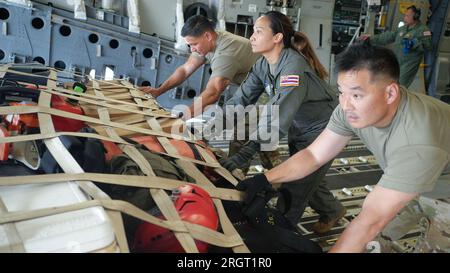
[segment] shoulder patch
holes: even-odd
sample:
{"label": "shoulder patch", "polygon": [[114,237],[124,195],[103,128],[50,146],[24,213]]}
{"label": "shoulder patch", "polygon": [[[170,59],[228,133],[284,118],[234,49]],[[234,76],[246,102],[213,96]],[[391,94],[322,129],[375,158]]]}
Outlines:
{"label": "shoulder patch", "polygon": [[431,31],[427,30],[429,31],[424,31],[423,34],[425,36],[431,36],[432,35]]}
{"label": "shoulder patch", "polygon": [[300,82],[300,80],[299,75],[283,75],[285,76],[281,76],[280,81],[280,87],[298,86],[299,86]]}

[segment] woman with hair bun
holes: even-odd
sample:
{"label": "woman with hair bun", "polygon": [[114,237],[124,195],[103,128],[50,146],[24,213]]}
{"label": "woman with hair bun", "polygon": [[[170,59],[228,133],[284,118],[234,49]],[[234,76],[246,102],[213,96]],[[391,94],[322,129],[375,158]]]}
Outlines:
{"label": "woman with hair bun", "polygon": [[[279,12],[271,11],[258,18],[254,26],[254,32],[250,39],[253,52],[263,55],[255,64],[246,79],[231,99],[227,101],[225,105],[241,105],[245,106],[255,104],[260,96],[266,91],[270,99],[267,105],[279,105],[279,117],[263,116],[258,123],[258,131],[260,126],[270,126],[278,118],[280,138],[288,134],[288,143],[291,156],[310,145],[326,127],[332,113],[338,102],[336,94],[324,80],[328,75],[325,69],[318,59],[308,39],[303,33],[294,31],[293,27],[288,17]],[[279,202],[279,209],[287,210],[286,217],[296,226],[308,204],[320,214],[320,218],[313,228],[317,233],[327,232],[341,218],[345,215],[346,210],[327,188],[323,178],[331,165],[331,161],[313,173],[297,181],[283,184],[281,188],[290,193],[291,199],[289,208],[281,208],[281,204],[287,202]],[[262,141],[258,140],[248,141],[238,152],[222,163],[228,169],[232,171],[246,164],[260,148]],[[246,190],[247,196],[253,196],[261,190],[264,183],[239,183],[238,189]],[[247,198],[243,208],[251,206],[252,201]]]}

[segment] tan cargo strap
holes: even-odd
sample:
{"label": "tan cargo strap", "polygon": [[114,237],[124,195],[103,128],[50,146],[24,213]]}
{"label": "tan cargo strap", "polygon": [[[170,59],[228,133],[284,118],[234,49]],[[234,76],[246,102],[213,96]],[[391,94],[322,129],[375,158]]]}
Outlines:
{"label": "tan cargo strap", "polygon": [[133,145],[125,141],[121,141],[117,140],[107,137],[92,133],[70,132],[52,132],[54,133],[40,134],[21,135],[17,136],[5,137],[0,139],[0,143],[11,143],[28,141],[39,140],[49,139],[58,137],[63,136],[70,136],[86,138],[91,138],[113,142],[128,145]]}
{"label": "tan cargo strap", "polygon": [[[31,114],[36,113],[40,114],[53,115],[71,119],[73,119],[95,124],[117,128],[124,129],[132,132],[145,134],[147,135],[162,136],[175,139],[182,140],[188,142],[195,143],[191,140],[178,135],[174,135],[162,132],[158,132],[152,130],[130,125],[126,125],[114,122],[104,122],[99,119],[71,113],[65,111],[59,110],[44,106],[10,106],[8,107],[0,107],[0,115],[15,114]],[[45,92],[40,93],[43,94],[48,94],[50,97],[50,94]]]}
{"label": "tan cargo strap", "polygon": [[[3,227],[8,239],[9,243],[9,245],[4,246],[0,246],[0,253],[12,252],[15,253],[24,253],[25,251],[25,247],[18,231],[15,223],[7,223]],[[0,197],[0,215],[2,215],[8,212],[7,208],[4,203],[2,199]]]}
{"label": "tan cargo strap", "polygon": [[[173,205],[171,199],[165,191],[158,189],[150,189],[150,194],[163,215],[167,220],[180,222],[181,219],[177,211]],[[150,164],[144,157],[135,147],[125,146],[120,147],[140,168],[142,172],[148,176],[154,177],[156,176]],[[174,234],[186,252],[198,253],[198,250],[194,240],[189,234],[176,232]],[[110,119],[107,108],[99,108],[98,111],[100,119],[105,122],[109,121]],[[119,135],[115,132],[113,128],[107,128],[106,132],[111,138],[121,139]],[[100,89],[98,82],[93,82],[93,86],[95,94],[102,97],[104,96]]]}
{"label": "tan cargo strap", "polygon": [[[7,69],[12,66],[9,64],[7,65],[3,65],[0,69],[0,76],[3,77],[6,72],[13,74],[25,76],[31,76],[36,78],[40,78],[50,80],[56,80],[56,77],[47,76],[43,75],[32,74],[25,72],[18,71],[11,69]],[[118,89],[121,91],[115,93],[122,93],[123,85],[120,84],[121,80],[115,80],[111,81],[107,80],[94,80],[97,82],[102,83],[106,85],[111,85],[108,87],[101,87],[107,92],[115,92],[114,89]],[[58,70],[54,68],[50,67],[43,67],[51,73],[57,73],[71,75],[69,76],[76,75],[82,77],[86,76],[85,75],[69,72]],[[32,69],[37,67],[35,66],[20,66],[20,68],[28,68]],[[148,99],[148,97],[139,94],[138,97],[144,99]],[[51,89],[58,90],[62,89],[55,86]],[[130,96],[129,92],[126,96]]]}
{"label": "tan cargo strap", "polygon": [[0,78],[3,78],[8,70],[10,68],[11,64],[5,64],[7,65],[3,65],[0,69]]}
{"label": "tan cargo strap", "polygon": [[[76,94],[77,99],[78,101],[80,97],[83,98],[96,99],[100,99],[100,98],[94,95],[85,93],[74,93],[74,91],[61,88],[58,87],[53,90],[56,90],[57,92],[52,91],[47,89],[48,90],[41,90],[45,92],[50,92],[51,94],[55,94],[61,96],[71,95]],[[114,103],[123,105],[128,106],[135,107],[136,105],[135,104],[124,101],[123,100],[113,99],[109,97],[104,97],[103,100],[110,103]],[[168,112],[164,110],[157,106],[146,106],[147,109],[156,110],[161,110],[165,112]],[[131,98],[131,95],[128,93],[126,98]]]}
{"label": "tan cargo strap", "polygon": [[[50,139],[43,140],[47,148],[63,170],[67,173],[83,173],[84,171],[70,153],[64,146],[59,138]],[[122,217],[119,212],[114,212],[108,212],[109,217],[114,228],[117,241],[122,252],[129,252],[128,245],[125,234]],[[80,184],[79,185],[81,189],[95,199],[110,199],[110,197],[102,191],[91,182]],[[55,133],[55,129],[50,115],[45,113],[38,113],[38,117],[41,133]],[[43,92],[41,92],[39,98],[38,105],[42,107],[50,107],[51,101],[51,94]],[[47,87],[50,89],[56,87],[56,73],[53,69],[47,82]]]}
{"label": "tan cargo strap", "polygon": [[233,247],[242,244],[240,237],[228,237],[218,232],[202,226],[184,221],[175,221],[163,220],[151,215],[146,212],[127,202],[119,200],[109,200],[103,199],[101,200],[93,200],[71,205],[33,210],[29,211],[11,212],[4,213],[0,215],[0,224],[29,220],[78,210],[95,207],[101,207],[114,212],[122,212],[141,220],[154,224],[173,231],[177,233],[191,234],[194,238],[217,246],[226,247]]}
{"label": "tan cargo strap", "polygon": [[[235,236],[240,237],[226,214],[221,201],[213,198],[213,201],[216,207],[219,217],[220,222],[222,229],[226,235],[231,236]],[[176,163],[190,176],[196,179],[197,183],[201,186],[208,186],[216,187],[191,163],[180,160],[176,160]],[[159,142],[168,153],[173,155],[178,154],[177,150],[171,145],[168,139],[163,137],[158,137]],[[250,252],[248,248],[243,243],[239,245],[232,248],[234,252]],[[147,118],[148,123],[152,129],[156,130],[160,129],[159,125],[154,118]],[[209,154],[201,147],[197,146],[196,148],[201,152],[201,156],[208,161],[213,161]],[[232,183],[236,181],[232,176],[227,170],[220,166],[220,167],[214,169],[223,174],[228,173]],[[139,105],[145,105],[141,99],[135,98],[135,102]],[[128,82],[122,82],[125,86],[132,87]],[[129,88],[131,93],[135,93],[136,92],[133,88]],[[222,177],[227,178],[226,175]]]}
{"label": "tan cargo strap", "polygon": [[[48,174],[28,176],[18,176],[0,177],[0,186],[14,186],[28,184],[46,184],[70,181],[77,181],[81,183],[88,181],[92,181],[102,183],[134,187],[162,189],[165,190],[172,190],[178,187],[188,184],[193,184],[187,182],[166,178],[154,176],[149,177],[147,176],[123,175],[111,174],[87,173],[82,173],[74,174],[65,173],[61,174]],[[241,201],[244,193],[233,189],[217,188],[211,185],[201,185],[200,187],[210,194],[214,198],[218,198],[224,200],[237,201]]]}
{"label": "tan cargo strap", "polygon": [[[73,95],[72,91],[56,87],[56,69],[49,68],[50,77],[41,76],[48,79],[47,89],[41,92],[38,106],[0,107],[0,114],[14,114],[37,113],[42,134],[10,137],[0,140],[0,143],[42,139],[65,173],[44,175],[0,178],[0,185],[11,185],[53,183],[68,181],[75,181],[87,194],[95,199],[70,206],[51,208],[27,212],[11,212],[2,215],[0,223],[6,223],[49,215],[79,209],[83,207],[100,206],[104,207],[113,225],[119,246],[123,252],[128,252],[128,247],[122,221],[121,212],[172,230],[186,252],[198,252],[194,238],[211,244],[223,247],[231,247],[234,252],[250,252],[229,220],[220,200],[241,200],[242,193],[235,190],[216,188],[194,164],[204,165],[212,168],[231,183],[236,185],[236,179],[213,158],[206,151],[203,145],[180,135],[163,132],[163,128],[167,128],[179,121],[158,106],[156,101],[151,101],[127,81],[92,81],[87,93]],[[127,142],[120,136],[135,133],[155,136],[165,150],[167,155],[175,158],[175,162],[190,176],[195,179],[198,185],[209,193],[212,198],[217,210],[223,234],[201,226],[182,221],[179,216],[171,199],[164,190],[170,190],[189,183],[155,176],[151,166],[134,145]],[[132,176],[85,173],[57,137],[62,135],[68,135],[80,137],[87,137],[114,142],[136,163],[147,176]],[[156,218],[126,202],[113,200],[96,186],[91,181],[113,184],[148,188],[151,195],[167,221]],[[56,132],[51,119],[51,115],[79,120],[100,126],[93,127],[100,134],[61,132]],[[88,111],[87,116],[79,115],[50,108],[50,101],[53,94],[80,101],[84,109]],[[169,138],[193,143],[199,151],[204,161],[180,156],[176,149],[169,143]],[[23,72],[14,71],[3,68],[0,72],[9,72],[21,75],[31,75]]]}
{"label": "tan cargo strap", "polygon": [[[75,95],[64,94],[60,92],[56,92],[49,89],[47,90],[42,90],[42,92],[46,92],[52,94],[57,95],[68,98],[77,100],[81,102],[85,102],[93,105],[105,107],[122,111],[128,113],[140,114],[141,115],[159,117],[171,118],[175,118],[170,113],[166,114],[161,114],[153,112],[147,112],[135,110],[125,106],[121,106],[108,103],[101,101],[86,98],[82,97],[79,97]],[[101,99],[98,96],[97,99]]]}
{"label": "tan cargo strap", "polygon": [[[91,133],[69,132],[55,132],[50,134],[36,134],[15,136],[9,137],[5,137],[0,139],[0,143],[11,143],[27,141],[31,141],[49,139],[62,136],[70,136],[86,138],[91,138],[95,139],[108,141],[113,142],[117,144],[121,144],[135,146],[135,144],[130,143],[122,139],[119,139],[107,137],[96,134]],[[156,152],[154,153],[165,155],[174,158],[182,159],[183,160],[192,162],[192,163],[214,168],[221,166],[220,163],[212,161],[208,162],[202,161],[195,159],[190,158],[179,155],[171,155],[166,153],[160,152]]]}

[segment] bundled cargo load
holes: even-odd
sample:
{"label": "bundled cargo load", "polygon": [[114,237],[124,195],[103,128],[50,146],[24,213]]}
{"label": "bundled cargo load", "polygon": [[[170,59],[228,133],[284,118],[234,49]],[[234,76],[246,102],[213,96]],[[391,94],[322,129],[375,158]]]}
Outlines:
{"label": "bundled cargo load", "polygon": [[[184,123],[159,106],[153,98],[149,98],[126,81],[104,81],[92,80],[88,82],[62,85],[57,82],[57,71],[51,68],[22,65],[0,67],[1,130],[0,163],[0,252],[128,252],[133,243],[143,238],[140,232],[137,240],[132,218],[141,227],[151,226],[172,235],[171,239],[178,251],[193,252],[205,252],[210,244],[233,249],[236,253],[249,251],[229,221],[221,204],[221,199],[239,201],[242,194],[234,190],[216,188],[204,173],[205,169],[214,174],[215,179],[222,177],[234,184],[238,183],[226,170],[222,168],[206,145],[193,139],[185,129]],[[207,209],[209,219],[216,219],[213,225],[195,220]],[[171,197],[173,190],[180,191],[189,187],[194,190],[184,193],[173,202]],[[158,249],[169,253],[176,248]],[[204,191],[201,199],[195,194]],[[190,206],[196,202],[200,203],[200,207]],[[136,246],[133,251],[145,251]]]}
{"label": "bundled cargo load", "polygon": [[[226,250],[230,252],[251,252],[245,242],[252,242],[251,250],[257,251],[258,244],[253,244],[255,236],[275,236],[279,229],[262,225],[263,229],[244,229],[239,226],[240,204],[243,193],[235,190],[236,178],[220,165],[214,152],[204,143],[193,136],[181,120],[159,106],[155,99],[144,94],[125,80],[104,81],[92,79],[88,81],[60,84],[57,80],[58,71],[52,68],[21,65],[0,66],[0,119],[0,252],[213,252]],[[285,247],[278,244],[274,252],[305,250],[297,245]],[[303,244],[302,237],[289,227],[288,239]],[[280,214],[276,223],[283,223],[284,216]],[[311,252],[318,251],[314,246],[304,248]],[[252,228],[257,219],[247,219]],[[305,239],[306,245],[313,242]],[[266,214],[257,217],[268,218]]]}

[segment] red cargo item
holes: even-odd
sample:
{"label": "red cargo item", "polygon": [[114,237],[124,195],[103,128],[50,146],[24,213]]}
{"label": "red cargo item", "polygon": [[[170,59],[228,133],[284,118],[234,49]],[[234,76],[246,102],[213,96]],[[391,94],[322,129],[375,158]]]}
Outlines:
{"label": "red cargo item", "polygon": [[[193,150],[196,149],[194,145],[190,145],[189,143],[182,140],[170,139],[169,141],[172,146],[176,149],[179,155],[193,159],[202,160],[203,159],[199,152]],[[155,136],[137,136],[130,139],[134,141],[145,146],[149,150],[158,153],[168,153],[159,142]],[[115,156],[119,155],[123,153],[116,144],[111,142],[102,140],[106,151],[106,160],[110,161],[114,155]],[[216,173],[213,168],[208,167],[204,167],[202,170],[206,177],[212,182],[217,181],[221,176]],[[202,141],[198,141],[197,143],[205,148],[206,151],[212,158],[216,158],[214,154]]]}
{"label": "red cargo item", "polygon": [[[203,160],[202,159],[200,154],[196,155],[191,147],[188,143],[182,140],[171,139],[169,140],[173,147],[175,147],[179,155],[193,159]],[[137,137],[130,138],[133,140],[143,145],[148,149],[155,152],[166,153],[165,149],[163,147],[159,142],[155,136],[141,136]],[[215,158],[214,154],[207,148],[206,150],[211,157]],[[199,141],[198,140],[198,144],[205,146],[203,142]]]}
{"label": "red cargo item", "polygon": [[[10,143],[0,143],[0,161],[4,161],[8,160],[9,153]],[[1,125],[0,126],[0,138],[9,137],[10,135],[6,128]]]}
{"label": "red cargo item", "polygon": [[[199,152],[194,145],[182,140],[170,139],[170,144],[175,147],[179,155],[193,159],[196,159],[201,161],[204,160]],[[166,153],[165,149],[162,146],[159,142],[156,137],[152,136],[141,136],[139,137],[135,137],[131,139],[143,145],[148,149],[152,151],[157,152]],[[202,171],[208,179],[212,182],[216,181],[221,177],[212,168],[208,167],[203,167]],[[213,152],[207,147],[205,149],[208,154],[214,159],[216,158]],[[204,147],[207,146],[201,141],[197,141],[198,144]]]}
{"label": "red cargo item", "polygon": [[[178,192],[179,194],[174,203],[175,207],[179,214],[181,219],[188,222],[204,226],[213,230],[217,230],[219,221],[218,216],[211,198],[207,192],[194,185],[188,184],[177,188],[172,194]],[[140,225],[136,231],[132,250],[135,252],[150,252],[183,253],[185,252],[172,231],[166,229],[146,222]],[[195,240],[198,249],[200,253],[204,253],[208,251],[208,243]],[[164,219],[162,215],[157,217]]]}
{"label": "red cargo item", "polygon": [[[58,116],[52,116],[52,120],[56,131],[78,132],[84,127],[86,126],[84,122],[79,120],[71,119]],[[55,95],[52,94],[51,103],[52,108],[63,111],[80,115],[84,115],[82,108],[78,104],[74,105],[66,101],[64,97]]]}
{"label": "red cargo item", "polygon": [[118,146],[118,145],[113,142],[108,141],[104,140],[101,140],[102,143],[105,149],[105,159],[107,162],[111,161],[114,156],[117,156],[123,154],[123,152]]}
{"label": "red cargo item", "polygon": [[[23,134],[29,129],[35,128],[39,128],[39,122],[37,114],[33,113],[34,114],[18,114],[8,115],[5,119],[6,124],[7,122],[8,130],[14,135]],[[52,115],[52,120],[56,131],[78,132],[87,125],[82,121]],[[83,111],[79,105],[73,105],[67,102],[63,96],[52,95],[51,102],[51,107],[55,109],[63,111],[80,115],[84,115]],[[30,102],[11,102],[10,105],[13,106],[36,106],[38,103]]]}
{"label": "red cargo item", "polygon": [[[9,114],[4,118],[4,122],[7,127],[7,129],[11,135],[19,135],[25,133],[30,129],[37,128],[39,127],[38,117],[36,113],[30,114]],[[15,106],[36,106],[37,104],[33,102],[12,102],[8,105]]]}
{"label": "red cargo item", "polygon": [[[137,136],[130,139],[134,141],[145,146],[149,150],[158,153],[167,153],[163,146],[159,142],[155,136]],[[193,159],[202,160],[201,154],[195,155],[191,147],[188,143],[182,140],[170,139],[169,141],[172,146],[176,149],[179,155]],[[111,154],[111,158],[114,156],[122,154],[121,150],[117,147],[117,145],[111,142],[107,141],[102,141],[104,145],[106,150]],[[205,149],[210,156],[215,159],[216,158],[214,154],[210,149],[206,147]],[[198,141],[199,145],[205,146],[204,142]]]}

